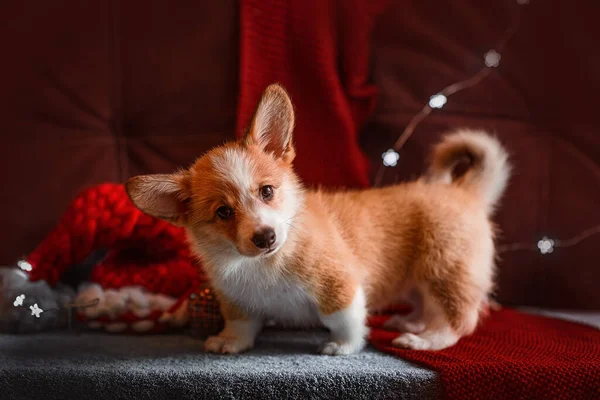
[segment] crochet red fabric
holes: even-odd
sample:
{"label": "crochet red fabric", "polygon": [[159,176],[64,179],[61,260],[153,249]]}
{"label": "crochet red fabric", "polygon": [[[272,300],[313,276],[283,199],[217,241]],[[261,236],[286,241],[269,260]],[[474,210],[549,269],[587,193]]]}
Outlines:
{"label": "crochet red fabric", "polygon": [[241,28],[240,89],[238,116],[238,133],[248,125],[262,91],[272,82],[280,82],[290,92],[297,111],[295,138],[298,156],[294,166],[306,183],[336,186],[360,187],[368,185],[368,163],[358,144],[358,131],[373,110],[375,98],[375,87],[369,83],[370,38],[376,15],[381,11],[385,0],[313,0],[291,1],[269,0],[244,0],[240,2]]}
{"label": "crochet red fabric", "polygon": [[600,330],[579,324],[520,313],[514,310],[504,309],[500,311],[493,311],[474,335],[461,339],[456,346],[437,352],[403,350],[392,347],[389,343],[399,334],[380,328],[386,317],[375,317],[371,319],[372,326],[371,341],[374,346],[381,350],[424,365],[439,372],[447,398],[464,399],[600,399]]}
{"label": "crochet red fabric", "polygon": [[51,285],[55,284],[67,269],[84,261],[94,250],[109,249],[108,256],[93,269],[91,281],[98,283],[105,289],[129,286],[140,286],[154,293],[160,293],[177,298],[190,289],[199,281],[198,266],[188,247],[184,230],[165,221],[144,214],[132,204],[121,184],[106,183],[91,187],[83,191],[73,202],[62,217],[56,228],[45,238],[26,259],[32,266],[30,280],[45,280]]}

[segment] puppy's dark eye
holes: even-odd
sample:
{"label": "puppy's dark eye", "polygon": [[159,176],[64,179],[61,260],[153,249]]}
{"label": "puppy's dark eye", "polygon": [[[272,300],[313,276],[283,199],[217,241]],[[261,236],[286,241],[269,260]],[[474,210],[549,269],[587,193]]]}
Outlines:
{"label": "puppy's dark eye", "polygon": [[261,188],[260,193],[263,199],[265,200],[269,200],[273,198],[274,192],[273,186],[269,185],[266,185]]}
{"label": "puppy's dark eye", "polygon": [[225,220],[231,218],[233,215],[233,211],[231,207],[226,206],[222,206],[217,209],[216,213],[219,218]]}

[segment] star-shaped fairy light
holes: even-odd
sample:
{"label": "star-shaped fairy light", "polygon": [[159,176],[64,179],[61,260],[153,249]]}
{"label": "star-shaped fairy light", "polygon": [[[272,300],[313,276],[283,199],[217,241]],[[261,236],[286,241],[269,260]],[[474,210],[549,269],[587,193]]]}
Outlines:
{"label": "star-shaped fairy light", "polygon": [[31,315],[35,315],[36,318],[40,318],[41,313],[43,313],[43,310],[40,308],[39,307],[37,303],[36,303],[32,306],[30,306],[31,314]]}
{"label": "star-shaped fairy light", "polygon": [[555,241],[546,237],[543,237],[540,241],[539,239],[537,246],[541,253],[542,254],[548,254],[554,252]]}
{"label": "star-shaped fairy light", "polygon": [[26,296],[23,294],[20,295],[15,298],[14,304],[13,302],[14,307],[22,306],[23,304],[23,300],[24,300]]}
{"label": "star-shaped fairy light", "polygon": [[398,153],[393,149],[388,150],[382,154],[383,164],[387,167],[395,167],[400,157]]}

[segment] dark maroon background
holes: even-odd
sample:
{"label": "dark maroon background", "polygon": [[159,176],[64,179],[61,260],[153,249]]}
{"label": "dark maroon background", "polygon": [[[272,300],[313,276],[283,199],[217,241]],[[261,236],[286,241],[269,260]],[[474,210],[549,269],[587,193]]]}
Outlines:
{"label": "dark maroon background", "polygon": [[[0,48],[3,52],[0,67],[0,137],[2,184],[0,195],[0,264],[7,265],[29,252],[48,233],[71,200],[84,186],[105,181],[120,181],[139,173],[166,172],[190,163],[204,151],[235,135],[239,53],[239,17],[237,1],[181,1],[176,5],[161,1],[87,2],[58,0],[35,3],[0,2]],[[598,50],[600,5],[594,1],[556,2],[533,0],[524,7],[521,27],[502,55],[500,68],[482,84],[450,98],[448,104],[422,124],[402,151],[399,166],[387,174],[387,182],[416,176],[422,171],[427,149],[445,129],[458,126],[483,127],[496,133],[511,151],[516,173],[496,219],[504,233],[500,243],[519,241],[535,243],[540,236],[568,237],[600,222],[600,147],[598,97],[600,90],[600,54]],[[392,144],[408,122],[430,96],[452,82],[464,79],[481,67],[483,54],[491,48],[510,23],[517,2],[407,0],[393,1],[378,22],[372,52],[373,78],[380,91],[378,109],[360,139],[376,170],[382,152]],[[499,268],[499,300],[507,303],[557,307],[600,308],[598,251],[600,242],[600,235],[569,249],[559,249],[549,256],[527,251],[505,254]]]}

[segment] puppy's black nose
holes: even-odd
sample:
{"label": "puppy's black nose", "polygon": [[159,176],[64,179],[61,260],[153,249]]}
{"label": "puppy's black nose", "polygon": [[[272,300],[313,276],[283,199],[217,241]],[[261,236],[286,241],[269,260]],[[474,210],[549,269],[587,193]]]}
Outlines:
{"label": "puppy's black nose", "polygon": [[264,249],[268,248],[274,244],[276,240],[276,236],[275,231],[271,228],[264,228],[256,232],[252,238],[253,243],[260,249]]}

